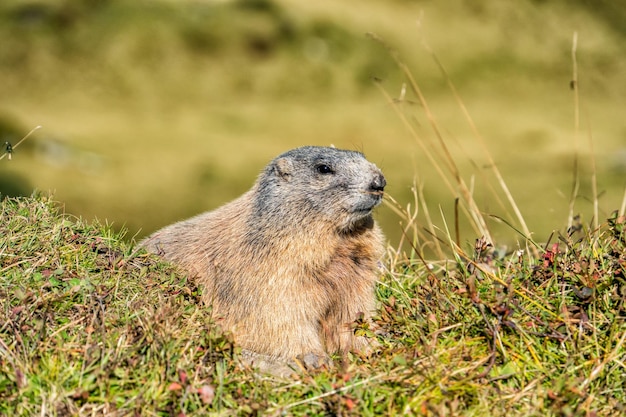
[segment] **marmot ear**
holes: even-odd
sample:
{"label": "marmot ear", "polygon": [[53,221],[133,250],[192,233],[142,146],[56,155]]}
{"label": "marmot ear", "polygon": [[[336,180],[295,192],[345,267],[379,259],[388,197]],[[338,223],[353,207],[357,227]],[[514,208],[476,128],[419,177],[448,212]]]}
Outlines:
{"label": "marmot ear", "polygon": [[293,167],[292,161],[286,158],[280,158],[275,161],[275,170],[278,175],[284,180],[289,181],[291,177],[292,173]]}

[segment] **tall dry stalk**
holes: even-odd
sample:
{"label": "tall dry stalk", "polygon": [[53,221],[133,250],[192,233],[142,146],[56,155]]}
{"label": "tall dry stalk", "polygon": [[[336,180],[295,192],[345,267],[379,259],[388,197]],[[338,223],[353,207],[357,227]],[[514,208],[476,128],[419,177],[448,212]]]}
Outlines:
{"label": "tall dry stalk", "polygon": [[[436,146],[432,146],[415,128],[400,108],[404,101],[404,85],[400,99],[394,99],[378,82],[377,85],[405,126],[435,170],[445,186],[455,195],[460,195],[458,206],[471,221],[471,225],[478,234],[484,236],[488,241],[493,242],[492,236],[485,219],[474,198],[472,187],[468,186],[461,174],[458,166],[451,153],[437,121],[418,83],[408,67],[399,57],[396,51],[389,47],[381,38],[374,34],[370,34],[371,37],[385,46],[407,80],[408,86],[415,96],[423,109],[436,140]],[[513,228],[528,241],[532,241],[530,231],[521,212],[491,154],[485,142],[445,68],[425,42],[423,44],[430,54],[443,75],[454,97],[473,133],[474,138],[480,146],[513,212],[519,226]],[[503,208],[508,211],[494,188],[490,187],[490,191]],[[529,246],[535,255],[539,255],[535,244]]]}
{"label": "tall dry stalk", "polygon": [[[28,138],[36,131],[41,128],[41,126],[37,126],[34,128],[19,141],[14,145],[11,146],[13,150],[20,146],[24,141]],[[6,152],[0,156],[0,160],[4,159],[7,155],[11,154],[8,152]],[[11,159],[10,156],[9,156],[9,160]]]}
{"label": "tall dry stalk", "polygon": [[576,55],[578,39],[578,35],[575,31],[573,35],[571,54],[572,58],[572,79],[570,85],[574,93],[574,144],[575,148],[573,170],[573,182],[572,191],[570,197],[567,227],[569,231],[573,224],[575,202],[578,192],[580,183],[579,179],[578,156],[579,151],[578,146],[579,124],[580,120],[579,113],[579,100],[578,77],[578,72]]}

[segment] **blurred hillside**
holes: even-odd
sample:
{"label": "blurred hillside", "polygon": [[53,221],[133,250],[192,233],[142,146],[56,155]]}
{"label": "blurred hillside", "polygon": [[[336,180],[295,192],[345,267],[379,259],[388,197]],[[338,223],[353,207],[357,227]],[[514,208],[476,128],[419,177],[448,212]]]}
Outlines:
{"label": "blurred hillside", "polygon": [[[422,109],[411,94],[401,97],[404,78],[385,46],[365,35],[374,32],[406,62],[421,87],[469,183],[474,181],[477,200],[487,213],[507,216],[491,199],[483,177],[488,174],[484,153],[471,142],[471,131],[426,46],[437,55],[463,99],[527,219],[540,240],[565,223],[576,152],[580,155],[581,187],[577,208],[589,222],[591,200],[590,134],[596,156],[602,217],[620,206],[626,177],[626,26],[626,7],[610,1],[503,2],[378,0],[357,1],[235,0],[228,1],[4,0],[0,6],[0,142],[15,143],[36,125],[44,126],[14,152],[13,161],[0,160],[0,193],[9,195],[30,194],[33,189],[52,190],[70,213],[107,220],[143,235],[173,221],[217,206],[246,191],[267,161],[286,149],[307,144],[328,145],[361,150],[387,174],[390,194],[403,205],[413,201],[410,188],[414,180],[421,184],[434,214],[441,205],[448,216],[455,197],[445,190],[373,79],[394,97],[403,98],[403,108],[419,134],[434,136]],[[578,59],[581,100],[581,132],[575,135],[571,52],[573,32],[578,32]],[[396,241],[399,235],[398,218],[387,208],[380,213],[386,233]],[[507,240],[512,236],[510,228],[499,228]]]}

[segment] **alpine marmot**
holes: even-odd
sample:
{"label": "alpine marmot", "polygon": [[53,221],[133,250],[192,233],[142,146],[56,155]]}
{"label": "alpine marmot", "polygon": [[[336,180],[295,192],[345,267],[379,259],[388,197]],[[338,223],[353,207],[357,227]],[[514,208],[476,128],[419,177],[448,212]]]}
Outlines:
{"label": "alpine marmot", "polygon": [[197,279],[203,289],[204,300],[213,307],[214,314],[223,327],[232,332],[236,343],[249,353],[252,362],[262,362],[291,363],[296,357],[308,362],[325,361],[330,354],[366,349],[369,341],[363,336],[356,336],[352,324],[359,316],[367,320],[375,307],[374,290],[379,268],[378,263],[384,252],[382,233],[372,217],[372,210],[381,203],[386,181],[381,171],[358,152],[325,147],[306,146],[289,151],[277,157],[266,166],[251,189],[235,200],[217,209],[163,228],[140,243],[147,249],[177,264]]}

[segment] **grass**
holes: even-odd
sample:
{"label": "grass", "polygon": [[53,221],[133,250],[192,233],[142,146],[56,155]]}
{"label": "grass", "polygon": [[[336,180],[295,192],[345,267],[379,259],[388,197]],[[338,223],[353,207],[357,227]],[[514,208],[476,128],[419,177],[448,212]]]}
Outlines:
{"label": "grass", "polygon": [[380,307],[375,319],[381,348],[372,358],[352,357],[348,364],[336,363],[333,369],[283,380],[262,376],[237,366],[238,348],[210,320],[210,310],[199,302],[200,289],[170,266],[136,250],[107,225],[89,223],[59,212],[59,205],[46,196],[2,200],[0,217],[0,413],[7,415],[236,415],[389,415],[409,413],[420,415],[502,415],[590,416],[623,414],[626,397],[624,378],[626,351],[626,217],[616,214],[594,231],[579,222],[533,256],[529,251],[502,252],[482,238],[465,250],[452,244],[451,259],[426,263],[419,257],[389,256],[377,292]]}
{"label": "grass", "polygon": [[109,415],[116,410],[167,410],[168,397],[167,382],[179,381],[179,369],[194,369],[200,362],[203,370],[192,375],[201,384],[216,367],[228,365],[223,356],[232,350],[232,344],[205,318],[210,314],[197,302],[198,290],[183,277],[174,273],[173,269],[132,253],[132,249],[107,227],[92,225],[60,214],[49,199],[40,197],[21,200],[5,200],[2,206],[2,273],[0,295],[2,302],[2,322],[0,346],[2,372],[0,413],[7,415],[69,415],[94,411]]}

